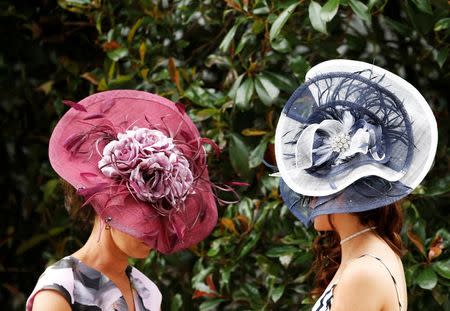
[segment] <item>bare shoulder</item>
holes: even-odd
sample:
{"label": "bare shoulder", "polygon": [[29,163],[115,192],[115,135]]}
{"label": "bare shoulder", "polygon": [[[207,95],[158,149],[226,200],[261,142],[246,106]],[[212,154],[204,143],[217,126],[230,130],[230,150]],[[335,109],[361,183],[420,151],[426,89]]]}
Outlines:
{"label": "bare shoulder", "polygon": [[382,309],[387,297],[389,297],[392,284],[389,284],[389,278],[387,278],[385,268],[380,264],[375,264],[374,258],[366,257],[361,257],[349,263],[343,272],[333,294],[333,298],[332,311],[350,310],[357,311],[378,311]]}
{"label": "bare shoulder", "polygon": [[32,311],[42,311],[46,310],[63,311],[68,311],[72,310],[69,304],[63,296],[55,290],[46,289],[37,293],[34,298]]}

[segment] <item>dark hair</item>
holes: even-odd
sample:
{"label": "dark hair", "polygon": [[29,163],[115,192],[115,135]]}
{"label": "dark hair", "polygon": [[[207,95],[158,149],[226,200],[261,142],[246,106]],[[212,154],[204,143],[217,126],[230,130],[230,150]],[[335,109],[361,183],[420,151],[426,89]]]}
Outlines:
{"label": "dark hair", "polygon": [[[310,295],[314,296],[320,296],[331,281],[340,264],[341,256],[340,240],[337,232],[334,230],[321,233],[315,238],[313,245],[313,250],[316,256],[312,269],[315,274],[315,283]],[[391,248],[398,256],[402,256],[403,247],[400,233],[403,222],[403,216],[399,202],[387,206],[363,212],[354,213],[358,218],[362,225],[371,226],[377,226],[374,230]],[[330,215],[328,216],[329,223],[333,226]]]}
{"label": "dark hair", "polygon": [[76,189],[70,184],[66,180],[60,179],[61,184],[64,192],[64,201],[65,207],[69,214],[72,219],[77,222],[81,223],[81,225],[90,226],[92,225],[95,217],[95,212],[92,207],[88,204],[83,206],[84,202],[83,198],[76,193]]}

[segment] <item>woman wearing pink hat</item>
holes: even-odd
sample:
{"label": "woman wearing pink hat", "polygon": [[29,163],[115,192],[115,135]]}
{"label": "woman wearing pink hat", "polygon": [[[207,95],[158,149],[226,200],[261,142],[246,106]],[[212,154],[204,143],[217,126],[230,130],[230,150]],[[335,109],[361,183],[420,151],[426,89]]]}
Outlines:
{"label": "woman wearing pink hat", "polygon": [[367,311],[405,311],[407,307],[407,294],[404,272],[400,257],[402,252],[400,234],[402,223],[401,211],[396,203],[414,190],[422,181],[432,165],[437,145],[437,126],[432,111],[423,97],[411,84],[393,73],[371,64],[348,60],[329,60],[314,67],[307,73],[305,83],[294,92],[283,109],[276,129],[275,150],[279,170],[281,195],[288,208],[305,225],[314,224],[315,229],[323,232],[315,242],[313,247],[316,251],[315,271],[316,287],[313,293],[319,297],[312,311],[362,310]]}
{"label": "woman wearing pink hat", "polygon": [[145,258],[152,248],[167,254],[187,248],[201,241],[211,232],[217,221],[217,210],[206,166],[205,150],[202,145],[204,141],[188,116],[175,103],[156,95],[145,92],[128,90],[119,90],[100,93],[88,97],[77,103],[69,102],[71,109],[60,119],[52,134],[49,146],[49,156],[52,167],[64,181],[70,184],[83,199],[84,203],[82,209],[93,209],[96,215],[90,238],[82,248],[47,268],[40,278],[26,305],[26,310],[160,310],[161,294],[155,284],[135,268],[128,265],[128,258]]}

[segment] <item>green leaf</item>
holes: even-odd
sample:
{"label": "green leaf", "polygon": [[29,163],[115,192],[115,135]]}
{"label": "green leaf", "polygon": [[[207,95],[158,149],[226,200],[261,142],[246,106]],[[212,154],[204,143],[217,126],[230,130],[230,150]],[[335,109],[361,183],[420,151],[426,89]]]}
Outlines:
{"label": "green leaf", "polygon": [[127,54],[129,53],[127,48],[119,48],[108,52],[107,55],[108,58],[114,61],[117,61],[129,55]]}
{"label": "green leaf", "polygon": [[253,231],[247,239],[239,254],[239,257],[237,258],[241,258],[247,255],[253,248],[256,244],[260,238],[260,232],[256,231]]}
{"label": "green leaf", "polygon": [[281,30],[293,12],[300,2],[297,2],[292,4],[283,11],[276,19],[272,25],[270,29],[269,37],[270,41],[272,41],[276,38],[277,38],[281,31]]}
{"label": "green leaf", "polygon": [[198,289],[202,288],[205,284],[204,281],[207,275],[210,274],[213,269],[212,267],[204,268],[200,263],[200,267],[202,267],[202,269],[199,269],[199,272],[193,276],[191,281],[194,289]]}
{"label": "green leaf", "polygon": [[367,5],[370,11],[376,6],[380,11],[380,9],[382,10],[386,6],[387,2],[383,0],[368,0]]}
{"label": "green leaf", "polygon": [[238,108],[242,110],[248,110],[250,107],[250,101],[252,96],[254,92],[254,83],[252,78],[248,77],[238,88],[236,92],[235,103]]}
{"label": "green leaf", "polygon": [[171,302],[171,306],[170,310],[173,311],[177,311],[182,309],[183,301],[181,295],[178,293],[174,295]]}
{"label": "green leaf", "polygon": [[264,73],[271,81],[275,86],[281,90],[285,91],[290,93],[296,89],[297,85],[297,83],[291,78],[287,75],[283,75],[276,73],[265,71]]}
{"label": "green leaf", "polygon": [[435,262],[432,266],[435,272],[439,274],[441,276],[447,279],[450,279],[450,259],[448,259],[444,261],[439,261]]}
{"label": "green leaf", "polygon": [[414,283],[415,279],[415,275],[417,274],[417,270],[419,269],[420,265],[418,264],[414,265],[410,265],[409,268],[407,265],[405,268],[405,277],[407,286],[409,287]]}
{"label": "green leaf", "polygon": [[420,218],[421,219],[417,219],[413,225],[413,232],[417,234],[420,239],[420,243],[423,244],[426,238],[426,224],[427,224],[425,220]]}
{"label": "green leaf", "polygon": [[415,282],[417,284],[422,288],[425,289],[430,290],[434,288],[436,286],[437,282],[437,276],[433,269],[429,266],[426,266],[425,268],[419,271],[416,277]]}
{"label": "green leaf", "polygon": [[43,200],[46,201],[54,197],[59,185],[60,184],[59,179],[50,179],[43,187],[42,185],[42,190],[44,195]]}
{"label": "green leaf", "polygon": [[[315,257],[313,253],[310,250],[310,246],[312,242],[312,238],[308,241],[304,239],[299,241],[301,242],[300,243],[296,245],[299,249],[295,255],[295,260],[293,261],[305,267],[308,269],[312,264]],[[300,251],[300,249],[307,250],[306,252]],[[308,273],[308,270],[303,272]]]}
{"label": "green leaf", "polygon": [[214,241],[211,245],[209,249],[208,248],[207,256],[212,257],[214,257],[218,255],[220,251],[220,243],[214,243],[217,241]]}
{"label": "green leaf", "polygon": [[242,197],[238,205],[238,212],[243,215],[252,222],[254,214],[253,213],[253,202],[250,198],[246,197]]}
{"label": "green leaf", "polygon": [[237,266],[229,266],[223,267],[223,265],[220,269],[220,274],[221,276],[219,282],[222,289],[224,287],[228,289],[229,287],[229,285],[231,274],[235,268]]}
{"label": "green leaf", "polygon": [[250,40],[255,37],[252,33],[247,33],[242,36],[240,41],[234,53],[237,54],[239,54]]}
{"label": "green leaf", "polygon": [[439,51],[436,56],[436,61],[438,64],[440,68],[442,68],[446,61],[448,56],[448,52],[449,52],[448,48],[444,48],[440,50]]}
{"label": "green leaf", "polygon": [[230,236],[224,236],[215,240],[211,243],[211,246],[208,251],[207,254],[209,257],[213,257],[220,253],[220,247],[223,245],[229,245],[230,243]]}
{"label": "green leaf", "polygon": [[411,30],[409,26],[405,24],[401,23],[397,21],[384,16],[383,19],[387,25],[391,28],[396,32],[404,36],[409,35],[411,32]]}
{"label": "green leaf", "polygon": [[429,14],[417,9],[416,6],[411,3],[411,1],[406,1],[405,4],[406,11],[408,15],[410,23],[412,24],[414,28],[422,34],[426,34],[433,29],[433,28],[435,24],[435,21],[432,17],[431,19]]}
{"label": "green leaf", "polygon": [[258,267],[260,270],[269,275],[271,275],[275,276],[279,275],[280,269],[279,265],[275,263],[271,260],[262,255],[256,255],[255,254]]}
{"label": "green leaf", "polygon": [[[434,299],[437,303],[443,307],[442,309],[447,311],[450,310],[450,301],[448,301],[448,287],[450,284],[446,284],[446,286],[445,287],[437,286],[437,287],[433,289],[432,293],[431,293]],[[445,306],[444,302],[447,302],[447,306]],[[440,284],[443,285],[445,284]]]}
{"label": "green leaf", "polygon": [[304,80],[306,73],[309,69],[310,65],[301,55],[297,55],[290,60],[290,64],[289,65],[292,71],[302,80]]}
{"label": "green leaf", "polygon": [[232,65],[230,60],[229,57],[214,54],[210,54],[212,55],[209,55],[205,63],[206,67],[210,67],[214,65],[218,66],[220,68],[230,68],[231,66]]}
{"label": "green leaf", "polygon": [[412,0],[412,1],[419,10],[425,13],[432,15],[433,13],[431,5],[429,1],[427,0]]}
{"label": "green leaf", "polygon": [[194,122],[198,122],[206,120],[215,115],[219,113],[219,112],[220,111],[215,108],[204,108],[206,109],[196,110],[190,113],[190,115],[192,118]]}
{"label": "green leaf", "polygon": [[219,48],[223,53],[227,53],[229,49],[231,43],[234,37],[236,32],[239,25],[237,24],[235,24],[229,31],[224,38],[221,43],[219,47]]}
{"label": "green leaf", "polygon": [[439,20],[438,20],[434,26],[434,31],[439,31],[450,28],[450,18],[444,18]]}
{"label": "green leaf", "polygon": [[261,164],[269,141],[272,134],[268,134],[262,139],[261,140],[257,147],[250,153],[249,160],[249,166],[250,168],[254,168]]}
{"label": "green leaf", "polygon": [[271,297],[272,301],[276,303],[279,300],[283,294],[284,293],[285,285],[281,285],[277,287],[276,287],[272,290]]}
{"label": "green leaf", "polygon": [[321,9],[320,14],[322,20],[326,22],[328,22],[332,20],[336,14],[338,10],[340,2],[340,0],[328,0],[325,4]]}
{"label": "green leaf", "polygon": [[100,34],[104,33],[102,31],[102,18],[104,17],[102,13],[100,11],[99,15],[98,13],[95,19],[95,23],[96,27],[98,33]]}
{"label": "green leaf", "polygon": [[265,105],[269,106],[277,99],[279,94],[279,90],[272,82],[269,77],[263,74],[260,74],[256,76],[255,81],[255,86],[256,92],[261,100]]}
{"label": "green leaf", "polygon": [[277,258],[284,255],[295,254],[300,252],[298,246],[282,245],[284,246],[278,246],[270,248],[266,253],[266,256],[271,257],[275,257]]}
{"label": "green leaf", "polygon": [[239,87],[240,86],[245,74],[241,74],[234,82],[228,93],[228,95],[229,97],[234,99],[236,96],[237,90]]}
{"label": "green leaf", "polygon": [[132,83],[133,77],[132,75],[119,75],[115,78],[110,80],[108,85],[110,89],[126,88],[130,88]]}
{"label": "green leaf", "polygon": [[270,13],[270,8],[266,6],[262,6],[264,7],[255,8],[253,11],[253,14],[258,15],[264,15]]}
{"label": "green leaf", "polygon": [[291,50],[290,45],[287,39],[280,35],[272,41],[271,40],[271,45],[274,50],[281,53],[286,53],[290,51]]}
{"label": "green leaf", "polygon": [[58,5],[62,7],[64,9],[72,12],[79,13],[86,13],[93,8],[98,7],[99,4],[91,0],[58,0]]}
{"label": "green leaf", "polygon": [[206,89],[202,87],[200,83],[192,83],[185,92],[183,96],[187,98],[198,106],[206,108],[214,108],[214,106],[219,104],[219,101],[217,99],[217,94],[211,91],[211,89]]}
{"label": "green leaf", "polygon": [[103,77],[99,82],[98,86],[97,87],[97,91],[104,91],[109,89],[109,87],[105,79]]}
{"label": "green leaf", "polygon": [[136,32],[142,24],[143,20],[141,17],[140,19],[138,19],[136,23],[135,23],[131,29],[128,34],[127,39],[128,44],[132,44],[131,43],[134,37]]}
{"label": "green leaf", "polygon": [[351,7],[354,13],[369,24],[371,24],[371,16],[368,8],[365,4],[358,0],[349,0],[350,7]]}
{"label": "green leaf", "polygon": [[251,29],[253,34],[256,35],[263,32],[265,29],[265,24],[266,26],[265,20],[261,19],[256,19],[252,25]]}
{"label": "green leaf", "polygon": [[226,301],[223,299],[212,299],[214,300],[209,300],[204,302],[200,304],[199,309],[201,311],[207,311],[216,309],[217,306],[224,301]]}
{"label": "green leaf", "polygon": [[324,20],[323,19],[322,21],[321,12],[322,7],[317,2],[313,1],[311,1],[308,9],[309,17],[311,23],[314,29],[318,31],[326,34],[327,33],[326,28],[326,24]]}
{"label": "green leaf", "polygon": [[249,177],[250,173],[249,160],[249,152],[247,146],[240,137],[239,135],[233,133],[230,134],[229,151],[229,155],[231,164],[233,168],[238,175],[242,177]]}
{"label": "green leaf", "polygon": [[261,310],[261,306],[257,306],[262,303],[262,301],[260,293],[257,287],[249,283],[245,283],[240,286],[239,290],[234,293],[233,298],[233,299],[238,300],[243,299],[241,300],[247,301],[251,304],[253,309]]}
{"label": "green leaf", "polygon": [[261,229],[263,227],[268,215],[270,211],[278,207],[280,203],[279,199],[274,201],[271,201],[263,205],[262,210],[259,214],[255,222],[255,226],[254,226],[257,231]]}
{"label": "green leaf", "polygon": [[439,236],[443,238],[443,247],[445,248],[449,248],[450,246],[450,232],[448,231],[444,228],[441,228],[437,230],[435,236]]}

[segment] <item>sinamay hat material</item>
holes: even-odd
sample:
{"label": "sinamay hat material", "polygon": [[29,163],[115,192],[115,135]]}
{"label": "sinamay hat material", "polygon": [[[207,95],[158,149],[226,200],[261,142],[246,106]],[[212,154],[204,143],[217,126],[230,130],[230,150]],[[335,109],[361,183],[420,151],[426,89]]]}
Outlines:
{"label": "sinamay hat material", "polygon": [[72,108],[59,120],[51,136],[49,146],[49,156],[52,167],[65,180],[77,189],[78,193],[84,197],[86,203],[91,204],[99,216],[110,225],[139,239],[162,253],[170,253],[187,248],[204,239],[213,229],[217,220],[217,209],[207,170],[205,150],[202,145],[204,141],[193,123],[186,113],[170,100],[147,92],[130,90],[116,90],[94,94],[76,103],[71,103]]}
{"label": "sinamay hat material", "polygon": [[288,207],[306,226],[310,224],[315,216],[324,214],[360,212],[388,205],[408,195],[422,181],[432,165],[437,146],[437,125],[431,109],[421,94],[409,83],[397,75],[371,64],[349,60],[330,60],[317,65],[308,71],[305,82],[291,96],[283,109],[276,129],[275,152],[279,171],[281,196]]}

